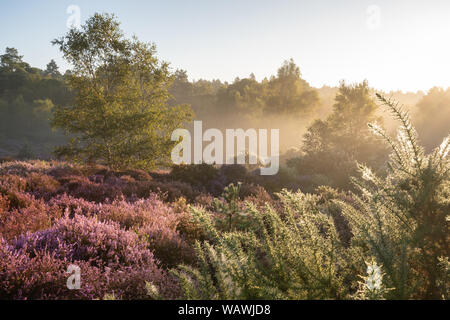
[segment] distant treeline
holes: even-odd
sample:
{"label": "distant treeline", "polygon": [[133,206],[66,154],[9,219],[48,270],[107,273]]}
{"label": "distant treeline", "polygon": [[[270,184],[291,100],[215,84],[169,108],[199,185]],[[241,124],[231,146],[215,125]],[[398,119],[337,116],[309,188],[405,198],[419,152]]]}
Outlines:
{"label": "distant treeline", "polygon": [[[189,81],[187,71],[177,69],[173,74],[173,82],[170,88],[173,104],[189,104],[195,113],[195,119],[203,120],[207,127],[225,128],[252,127],[281,128],[281,151],[285,151],[291,146],[301,147],[302,137],[315,119],[325,119],[332,113],[339,87],[313,88],[303,79],[299,68],[292,59],[283,63],[276,75],[257,81],[253,74],[243,79],[237,78],[231,83],[223,82],[219,80],[199,80]],[[15,48],[7,48],[0,60],[0,156],[19,158],[50,158],[53,148],[65,142],[66,138],[62,132],[51,129],[50,120],[54,105],[64,106],[70,105],[73,97],[64,80],[70,71],[63,75],[59,71],[55,62],[51,59],[45,70],[32,67],[24,61]],[[411,112],[415,123],[424,140],[423,142],[427,149],[434,147],[442,138],[448,130],[450,119],[450,91],[434,88],[426,95],[422,92],[412,93],[392,92],[387,94],[406,105]],[[384,125],[389,129],[393,129],[392,125],[385,121]]]}
{"label": "distant treeline", "polygon": [[27,63],[23,61],[17,50],[13,48],[6,48],[6,53],[0,56],[0,156],[7,157],[32,158],[37,157],[48,158],[54,146],[65,141],[64,135],[60,132],[52,131],[49,122],[54,105],[66,105],[71,103],[72,95],[65,84],[64,77],[58,70],[56,63],[52,60],[47,66],[46,70],[42,70],[32,67]]}

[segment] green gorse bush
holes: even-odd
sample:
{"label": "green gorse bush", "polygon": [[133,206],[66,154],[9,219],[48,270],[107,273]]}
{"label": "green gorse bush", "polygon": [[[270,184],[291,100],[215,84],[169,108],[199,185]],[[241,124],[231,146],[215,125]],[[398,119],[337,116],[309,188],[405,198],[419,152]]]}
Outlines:
{"label": "green gorse bush", "polygon": [[385,140],[392,149],[386,177],[378,177],[366,166],[358,164],[363,177],[352,180],[359,191],[351,196],[351,202],[332,198],[331,203],[341,211],[351,232],[351,239],[348,244],[340,237],[336,227],[336,221],[324,207],[319,196],[284,190],[277,195],[282,204],[282,210],[276,210],[268,205],[262,210],[248,201],[242,213],[252,221],[245,230],[229,229],[218,229],[211,215],[201,208],[191,207],[194,220],[204,228],[210,238],[206,241],[196,243],[198,262],[196,267],[183,265],[172,271],[179,279],[186,299],[444,299],[448,298],[449,254],[448,229],[450,206],[449,158],[450,136],[433,152],[426,155],[419,144],[417,134],[410,121],[409,116],[401,107],[378,94],[380,100],[400,123],[397,140],[392,139],[376,124],[369,125],[373,132]]}

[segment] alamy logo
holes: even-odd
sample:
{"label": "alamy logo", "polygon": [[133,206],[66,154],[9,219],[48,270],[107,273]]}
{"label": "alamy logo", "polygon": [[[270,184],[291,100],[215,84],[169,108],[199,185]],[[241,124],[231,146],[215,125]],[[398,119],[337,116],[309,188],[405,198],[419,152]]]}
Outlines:
{"label": "alamy logo", "polygon": [[[210,164],[241,164],[245,164],[248,155],[249,164],[261,164],[260,171],[261,175],[275,175],[279,169],[279,129],[270,129],[270,141],[268,141],[268,129],[248,129],[244,131],[243,129],[225,129],[225,149],[224,146],[224,134],[218,129],[212,128],[208,129],[203,133],[202,121],[194,121],[194,135],[193,140],[190,132],[186,129],[178,129],[174,130],[171,137],[172,141],[180,142],[172,149],[171,158],[174,164],[199,164],[203,163]],[[206,146],[203,150],[203,142],[211,142]],[[270,156],[267,152],[270,144]],[[248,139],[248,146],[245,144]],[[192,150],[193,148],[193,160],[192,157]],[[194,144],[192,148],[192,140]]]}
{"label": "alamy logo", "polygon": [[67,20],[66,23],[67,28],[72,29],[72,28],[79,29],[81,28],[81,10],[79,6],[77,5],[69,5],[67,8],[66,12],[70,15]]}
{"label": "alamy logo", "polygon": [[375,5],[371,5],[366,9],[367,17],[366,24],[368,29],[373,31],[379,29],[381,25],[381,10],[379,6]]}
{"label": "alamy logo", "polygon": [[67,271],[66,273],[70,274],[70,275],[67,280],[66,284],[68,289],[71,290],[76,290],[80,289],[81,285],[81,271],[79,266],[72,264],[68,266]]}

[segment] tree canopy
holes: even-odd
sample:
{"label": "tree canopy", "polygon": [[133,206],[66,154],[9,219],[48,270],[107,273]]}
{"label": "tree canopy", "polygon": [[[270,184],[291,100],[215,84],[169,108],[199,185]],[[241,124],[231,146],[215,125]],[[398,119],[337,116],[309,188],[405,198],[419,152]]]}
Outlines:
{"label": "tree canopy", "polygon": [[[49,122],[55,104],[65,105],[71,102],[71,94],[66,86],[62,74],[51,74],[36,68],[31,67],[28,63],[24,62],[23,58],[15,48],[6,48],[5,53],[0,56],[0,156],[12,156],[22,158],[34,157],[48,158],[54,145],[63,143],[65,139],[61,132],[51,130]],[[58,68],[54,61],[49,63],[55,72]]]}
{"label": "tree canopy", "polygon": [[443,90],[445,89],[435,87],[430,90],[419,102],[416,107],[416,111],[414,119],[423,143],[428,151],[439,145],[441,141],[448,133],[450,125],[450,88]]}
{"label": "tree canopy", "polygon": [[61,128],[72,136],[70,143],[57,149],[56,154],[73,160],[103,163],[114,168],[126,167],[149,168],[167,162],[170,151],[174,144],[170,139],[172,131],[189,119],[191,114],[189,107],[185,105],[168,106],[170,95],[168,90],[173,81],[174,77],[169,70],[169,64],[156,58],[156,45],[141,42],[136,38],[126,39],[115,16],[107,14],[94,14],[80,29],[72,29],[64,36],[52,42],[59,47],[65,58],[72,66],[68,82],[70,88],[75,94],[73,105],[64,107],[56,107],[52,124],[57,128]]}
{"label": "tree canopy", "polygon": [[301,78],[300,68],[295,64],[294,59],[285,61],[279,69],[276,76],[260,81],[256,80],[253,73],[247,78],[236,78],[233,83],[223,83],[218,80],[210,81],[200,80],[189,83],[186,71],[178,70],[172,92],[177,101],[189,101],[197,115],[207,117],[213,113],[221,114],[232,113],[250,119],[269,117],[276,115],[286,115],[302,117],[311,117],[315,115],[319,104],[319,97],[317,91]]}
{"label": "tree canopy", "polygon": [[385,146],[369,132],[368,123],[377,122],[381,124],[382,120],[376,116],[377,105],[370,94],[368,83],[365,81],[354,85],[347,85],[342,81],[336,96],[333,110],[326,120],[316,120],[308,129],[304,137],[302,149],[303,157],[289,161],[302,174],[313,174],[326,177],[331,180],[326,183],[337,187],[346,188],[350,186],[349,177],[357,173],[357,162],[368,164],[377,169],[386,160],[387,152]]}

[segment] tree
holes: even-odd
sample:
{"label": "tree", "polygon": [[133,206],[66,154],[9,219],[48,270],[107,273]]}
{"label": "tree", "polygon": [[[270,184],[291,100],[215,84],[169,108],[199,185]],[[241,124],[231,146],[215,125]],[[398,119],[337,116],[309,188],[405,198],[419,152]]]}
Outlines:
{"label": "tree", "polygon": [[303,157],[288,162],[302,174],[311,174],[329,178],[327,183],[336,187],[347,188],[351,187],[349,177],[357,173],[356,161],[366,164],[378,169],[384,164],[387,156],[387,149],[380,141],[370,134],[367,124],[376,121],[381,123],[381,119],[375,115],[377,105],[370,95],[368,83],[366,81],[355,85],[346,85],[343,81],[336,96],[332,114],[325,120],[316,120],[309,128],[305,135],[302,148]]}
{"label": "tree", "polygon": [[170,140],[172,131],[184,124],[191,116],[190,108],[184,105],[168,106],[170,95],[168,91],[174,77],[170,72],[168,63],[157,60],[155,45],[141,42],[134,37],[130,40],[125,38],[114,15],[104,14],[95,14],[83,25],[81,30],[71,29],[65,36],[54,40],[53,44],[58,46],[65,58],[73,67],[68,78],[69,87],[75,92],[74,105],[67,107],[56,107],[52,123],[54,127],[61,128],[72,137],[69,144],[55,149],[56,155],[78,161],[86,161],[103,163],[113,168],[131,167],[148,169],[162,163],[167,164],[171,150],[175,143]]}
{"label": "tree", "polygon": [[441,141],[441,140],[448,132],[450,120],[450,87],[446,90],[436,87],[429,90],[429,92],[421,99],[417,105],[417,111],[414,116],[414,122],[416,123],[417,129],[420,134],[423,143],[427,151],[429,151],[436,147]]}
{"label": "tree", "polygon": [[240,79],[236,78],[234,82],[218,92],[218,100],[219,110],[224,113],[239,115],[240,119],[245,118],[250,119],[261,116],[261,113],[264,107],[264,93],[263,86],[253,78],[254,77]]}
{"label": "tree", "polygon": [[0,56],[0,65],[1,69],[2,69],[9,72],[14,72],[18,70],[26,68],[30,66],[26,63],[22,61],[23,56],[20,56],[17,49],[15,48],[11,48],[7,47],[5,51],[5,54]]}
{"label": "tree", "polygon": [[43,70],[31,67],[28,63],[23,60],[17,49],[13,48],[6,48],[5,54],[0,55],[0,136],[5,137],[0,142],[1,156],[14,156],[27,154],[23,151],[31,150],[34,155],[42,159],[49,159],[50,151],[54,146],[65,142],[65,138],[61,132],[52,130],[49,124],[54,105],[65,105],[70,104],[72,97],[64,82],[63,77],[46,77]]}
{"label": "tree", "polygon": [[17,49],[7,47],[4,54],[0,56],[0,95],[16,90],[16,88],[22,87],[27,81],[27,70],[29,69],[29,65],[22,61],[22,56],[20,56]]}
{"label": "tree", "polygon": [[53,59],[47,64],[46,69],[44,72],[45,75],[49,75],[52,77],[57,77],[61,76],[61,75],[58,69],[59,69],[55,61]]}
{"label": "tree", "polygon": [[187,72],[187,70],[177,69],[174,74],[174,80],[172,85],[170,88],[170,92],[173,97],[173,103],[179,101],[183,101],[189,103],[192,97],[193,91],[193,84],[189,82]]}
{"label": "tree", "polygon": [[308,83],[302,79],[299,67],[295,63],[292,58],[288,61],[286,61],[279,69],[276,77],[271,78],[267,85],[268,95],[266,102],[265,111],[269,114],[277,114],[281,113],[293,115],[308,116],[315,112],[318,106],[319,102],[317,91],[310,87]]}

